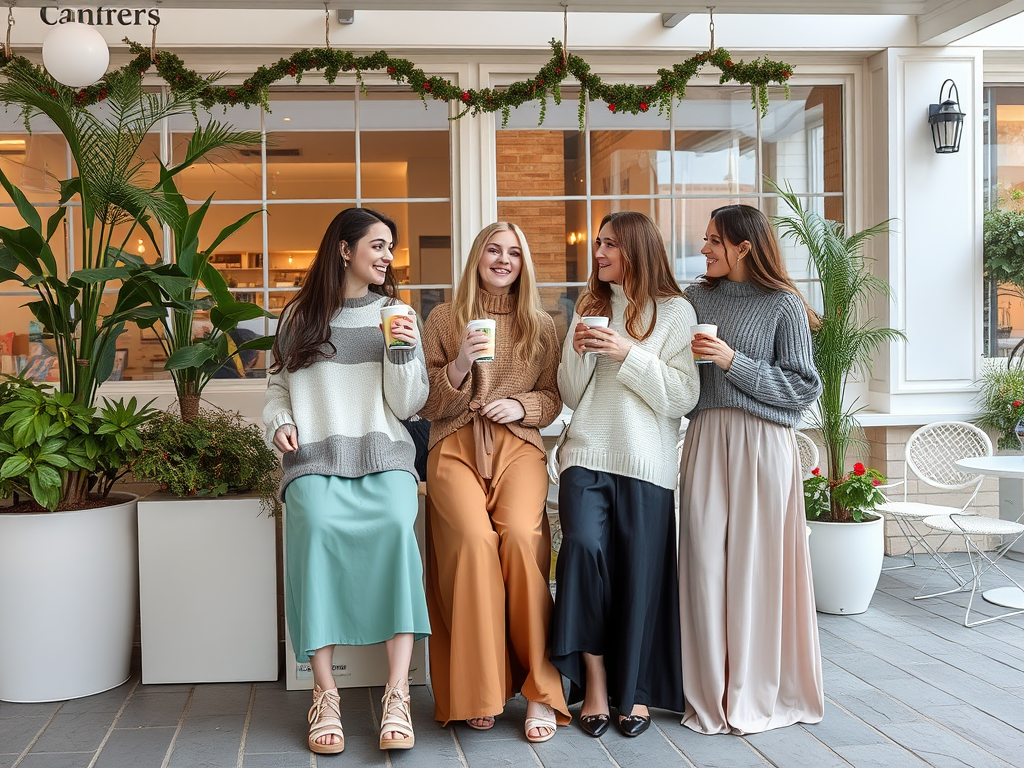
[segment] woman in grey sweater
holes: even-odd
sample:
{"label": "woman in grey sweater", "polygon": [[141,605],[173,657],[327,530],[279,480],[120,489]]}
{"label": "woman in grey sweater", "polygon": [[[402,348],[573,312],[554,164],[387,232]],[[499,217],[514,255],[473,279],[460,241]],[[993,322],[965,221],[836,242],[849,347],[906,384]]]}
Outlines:
{"label": "woman in grey sweater", "polygon": [[706,272],[702,280],[685,291],[701,323],[717,324],[718,336],[696,334],[690,348],[700,359],[700,396],[685,437],[681,464],[680,527],[680,602],[683,685],[686,702],[683,724],[702,733],[755,733],[799,722],[814,723],[824,716],[820,653],[805,529],[802,482],[793,428],[822,390],[813,361],[810,330],[818,321],[789,278],[767,217],[752,206],[732,205],[714,211],[705,236]]}

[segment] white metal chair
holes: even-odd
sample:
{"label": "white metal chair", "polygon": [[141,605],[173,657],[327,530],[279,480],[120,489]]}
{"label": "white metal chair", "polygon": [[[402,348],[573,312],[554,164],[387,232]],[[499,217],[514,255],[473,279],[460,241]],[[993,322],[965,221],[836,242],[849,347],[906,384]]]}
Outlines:
{"label": "white metal chair", "polygon": [[[1024,533],[1024,526],[1018,521],[994,519],[972,514],[953,513],[924,518],[923,523],[926,527],[951,535],[962,534],[971,567],[971,576],[968,581],[971,591],[963,623],[965,627],[973,627],[1003,618],[1024,613],[1024,609],[1018,608],[993,616],[971,622],[970,615],[976,593],[981,589],[983,575],[994,568],[1019,590],[1022,586],[998,565],[998,561]],[[949,594],[965,589],[965,585],[961,584],[950,589],[930,594],[915,596],[919,599]],[[1001,542],[993,549],[987,552],[974,537],[980,537],[983,544],[990,537],[997,537]]]}
{"label": "white metal chair", "polygon": [[[943,421],[926,425],[915,431],[906,442],[903,479],[885,486],[886,490],[903,485],[903,500],[888,500],[875,510],[895,521],[908,546],[905,555],[911,562],[884,569],[893,570],[916,566],[918,548],[930,556],[937,565],[959,584],[959,589],[965,588],[970,582],[959,575],[939,552],[942,544],[957,531],[947,532],[946,538],[935,548],[914,525],[929,518],[954,514],[965,516],[976,498],[983,479],[981,475],[966,473],[956,467],[954,463],[958,459],[993,455],[992,444],[987,434],[974,425],[964,422]],[[928,486],[947,492],[972,491],[966,503],[961,507],[907,501],[908,485],[911,476]],[[940,530],[934,526],[928,526],[933,530]]]}
{"label": "white metal chair", "polygon": [[813,470],[820,467],[820,458],[817,446],[813,440],[806,434],[800,431],[794,431],[800,463],[802,477],[805,479],[811,476]]}

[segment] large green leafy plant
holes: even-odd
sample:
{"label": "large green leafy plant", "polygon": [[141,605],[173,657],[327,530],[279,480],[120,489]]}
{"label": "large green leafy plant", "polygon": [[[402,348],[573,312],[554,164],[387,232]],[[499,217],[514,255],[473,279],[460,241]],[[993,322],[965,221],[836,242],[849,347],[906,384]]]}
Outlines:
{"label": "large green leafy plant", "polygon": [[862,250],[869,240],[888,231],[888,222],[847,236],[843,223],[828,220],[816,212],[806,209],[792,190],[776,188],[791,214],[774,218],[780,235],[806,248],[812,265],[820,281],[823,308],[820,314],[820,326],[813,334],[813,357],[824,388],[812,417],[814,426],[820,431],[828,464],[829,503],[827,511],[820,504],[807,511],[811,519],[836,522],[856,522],[862,519],[866,501],[881,500],[881,495],[868,494],[851,508],[844,505],[844,491],[838,487],[850,478],[845,469],[846,455],[851,446],[865,444],[857,418],[857,403],[843,404],[850,374],[869,371],[873,354],[886,344],[906,338],[900,331],[878,325],[876,320],[868,315],[868,305],[873,298],[890,299],[889,284],[871,272]]}
{"label": "large green leafy plant", "polygon": [[984,429],[997,434],[997,447],[1001,450],[1018,450],[1022,448],[1015,431],[1018,423],[1024,418],[1024,365],[1018,356],[1008,361],[1006,367],[996,364],[990,365],[984,372],[979,382],[979,390],[976,397],[981,413],[974,419],[974,423]]}
{"label": "large green leafy plant", "polygon": [[[236,133],[215,122],[196,129],[183,159],[156,179],[148,179],[140,149],[146,136],[168,117],[192,113],[203,87],[163,94],[144,91],[140,71],[129,68],[110,73],[103,83],[107,97],[100,108],[84,108],[76,91],[57,83],[43,69],[17,57],[6,66],[0,86],[0,102],[20,108],[27,121],[43,115],[55,124],[66,140],[77,175],[61,181],[57,210],[45,224],[25,195],[0,171],[0,181],[27,225],[19,229],[0,227],[0,284],[12,282],[36,292],[38,298],[27,305],[54,343],[60,379],[58,393],[71,396],[67,405],[92,409],[98,388],[112,373],[117,340],[129,322],[148,328],[163,320],[176,303],[170,299],[187,288],[191,280],[174,264],[149,264],[124,250],[140,228],[157,244],[152,225],[174,220],[175,207],[164,195],[165,182],[215,149],[251,143],[253,136]],[[77,201],[81,267],[62,280],[50,243],[72,203]],[[60,509],[83,505],[94,479],[88,470],[72,465],[58,469],[62,475]],[[104,292],[111,283],[120,285],[113,308],[105,314],[102,310]]]}
{"label": "large green leafy plant", "polygon": [[81,472],[89,477],[88,485],[102,498],[106,498],[114,483],[127,471],[126,467],[143,449],[138,428],[156,414],[147,405],[140,408],[134,396],[129,402],[105,400],[101,409],[75,403],[73,394],[49,390],[22,379],[10,378],[0,383],[0,454],[4,457],[0,469],[0,496],[18,498],[21,494],[34,499],[39,506],[51,511],[57,510],[65,494],[64,484],[74,481]]}

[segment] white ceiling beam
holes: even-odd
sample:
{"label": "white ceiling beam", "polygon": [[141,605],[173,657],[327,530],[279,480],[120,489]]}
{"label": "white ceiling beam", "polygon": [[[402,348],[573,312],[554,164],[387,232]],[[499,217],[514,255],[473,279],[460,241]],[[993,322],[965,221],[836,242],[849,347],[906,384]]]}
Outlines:
{"label": "white ceiling beam", "polygon": [[672,28],[676,26],[690,14],[688,13],[661,13],[663,27]]}
{"label": "white ceiling beam", "polygon": [[927,11],[917,16],[918,36],[919,45],[941,46],[950,44],[964,37],[1024,11],[1024,0],[934,0]]}

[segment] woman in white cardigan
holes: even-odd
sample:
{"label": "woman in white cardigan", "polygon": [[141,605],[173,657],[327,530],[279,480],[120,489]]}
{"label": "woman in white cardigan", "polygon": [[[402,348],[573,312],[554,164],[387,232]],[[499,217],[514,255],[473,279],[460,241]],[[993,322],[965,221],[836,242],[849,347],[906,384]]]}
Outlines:
{"label": "woman in white cardigan", "polygon": [[[559,507],[563,538],[556,569],[557,594],[552,626],[552,662],[572,683],[570,701],[583,700],[580,722],[586,733],[599,738],[610,725],[610,705],[618,708],[618,726],[624,735],[637,736],[650,726],[649,706],[682,711],[674,498],[678,470],[676,448],[681,419],[696,404],[699,392],[698,375],[689,347],[691,325],[696,323],[695,314],[674,280],[661,235],[654,223],[642,214],[628,211],[609,214],[602,222],[596,245],[596,268],[578,305],[571,335],[567,336],[557,378],[562,399],[575,412],[559,454],[560,474]],[[589,327],[581,321],[587,316],[608,317],[608,327]]]}

